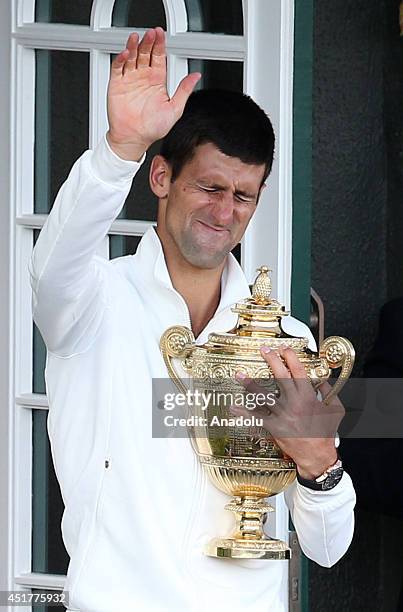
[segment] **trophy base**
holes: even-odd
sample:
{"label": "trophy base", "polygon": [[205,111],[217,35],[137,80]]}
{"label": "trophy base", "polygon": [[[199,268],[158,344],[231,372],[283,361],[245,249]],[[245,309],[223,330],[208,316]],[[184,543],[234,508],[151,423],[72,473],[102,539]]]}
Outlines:
{"label": "trophy base", "polygon": [[291,550],[285,542],[276,539],[244,540],[232,538],[213,538],[206,546],[204,551],[206,555],[218,558],[249,559],[286,560],[291,559]]}

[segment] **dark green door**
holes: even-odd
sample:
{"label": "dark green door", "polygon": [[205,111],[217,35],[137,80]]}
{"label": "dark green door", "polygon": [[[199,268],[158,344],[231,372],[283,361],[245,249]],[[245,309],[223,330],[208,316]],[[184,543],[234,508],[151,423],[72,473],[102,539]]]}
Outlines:
{"label": "dark green door", "polygon": [[[292,311],[293,315],[309,324],[311,275],[310,269],[311,255],[311,216],[312,194],[312,64],[313,42],[313,0],[295,0],[294,78],[293,155],[293,246],[292,269]],[[309,568],[309,562],[302,554],[299,575],[299,590],[298,597],[299,601],[295,606],[290,600],[290,609],[298,610],[298,603],[300,612],[308,612],[309,608],[308,592]]]}

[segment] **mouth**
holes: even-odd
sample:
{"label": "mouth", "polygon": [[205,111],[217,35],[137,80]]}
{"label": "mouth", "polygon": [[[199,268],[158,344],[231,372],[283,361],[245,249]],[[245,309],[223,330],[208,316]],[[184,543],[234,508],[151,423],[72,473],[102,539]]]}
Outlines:
{"label": "mouth", "polygon": [[197,220],[198,223],[204,227],[202,228],[204,228],[217,235],[222,235],[227,232],[228,234],[231,231],[227,228],[218,228],[208,224],[200,220]]}

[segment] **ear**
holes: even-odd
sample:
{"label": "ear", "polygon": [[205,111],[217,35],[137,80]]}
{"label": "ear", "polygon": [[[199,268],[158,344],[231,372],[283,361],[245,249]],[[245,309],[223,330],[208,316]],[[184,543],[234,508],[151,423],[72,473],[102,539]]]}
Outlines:
{"label": "ear", "polygon": [[166,198],[169,192],[171,180],[171,167],[164,157],[160,155],[156,155],[153,159],[151,163],[149,175],[149,181],[150,187],[154,194],[160,199]]}

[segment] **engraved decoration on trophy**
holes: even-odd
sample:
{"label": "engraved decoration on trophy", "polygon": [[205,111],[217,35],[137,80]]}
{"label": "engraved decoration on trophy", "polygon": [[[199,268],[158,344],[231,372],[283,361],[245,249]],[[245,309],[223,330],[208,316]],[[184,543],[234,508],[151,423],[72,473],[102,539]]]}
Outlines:
{"label": "engraved decoration on trophy", "polygon": [[198,406],[192,406],[192,414],[206,417],[206,424],[189,427],[189,433],[194,450],[212,482],[218,489],[232,497],[225,508],[235,514],[236,528],[230,536],[216,537],[207,544],[205,554],[216,557],[275,559],[289,559],[291,554],[286,542],[268,537],[263,528],[268,512],[274,511],[266,499],[283,491],[293,482],[296,476],[296,467],[293,461],[284,454],[265,430],[256,426],[214,425],[214,416],[230,423],[234,418],[224,398],[246,392],[234,376],[240,371],[261,385],[276,392],[277,387],[270,369],[260,353],[260,349],[264,344],[275,350],[285,345],[294,349],[315,389],[330,376],[331,370],[341,368],[340,373],[332,389],[323,400],[324,410],[331,398],[341,390],[351,373],[355,356],[354,348],[347,339],[335,336],[325,339],[317,354],[308,349],[308,338],[291,336],[282,329],[282,319],[290,314],[279,302],[271,297],[271,284],[268,266],[262,266],[253,286],[252,295],[233,306],[231,310],[239,315],[235,329],[223,333],[211,332],[205,345],[196,345],[192,331],[184,326],[173,326],[166,330],[160,339],[160,348],[170,376],[181,393],[186,393],[188,389],[177,373],[174,361],[179,360],[182,367],[190,376],[192,390],[206,395],[224,397],[223,401],[209,403],[202,415]]}

